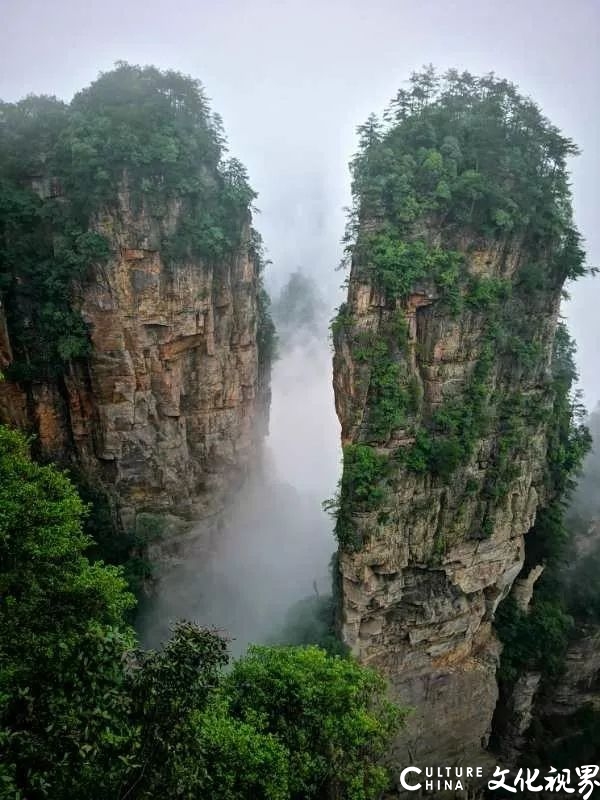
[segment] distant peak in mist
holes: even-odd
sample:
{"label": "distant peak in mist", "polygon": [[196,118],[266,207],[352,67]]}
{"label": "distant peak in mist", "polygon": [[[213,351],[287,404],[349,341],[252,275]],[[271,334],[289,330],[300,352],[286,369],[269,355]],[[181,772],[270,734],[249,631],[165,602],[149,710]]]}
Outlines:
{"label": "distant peak in mist", "polygon": [[289,279],[273,302],[272,307],[272,312],[281,342],[284,347],[293,343],[300,331],[304,337],[307,333],[315,337],[325,336],[328,307],[315,280],[300,268],[290,274]]}

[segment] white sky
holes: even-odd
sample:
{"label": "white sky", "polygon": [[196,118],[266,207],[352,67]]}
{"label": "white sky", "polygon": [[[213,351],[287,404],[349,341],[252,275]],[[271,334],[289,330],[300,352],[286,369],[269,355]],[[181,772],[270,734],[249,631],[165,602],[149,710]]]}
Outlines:
{"label": "white sky", "polygon": [[[0,97],[12,101],[30,92],[55,94],[66,99],[119,59],[181,70],[202,80],[225,124],[232,152],[247,165],[262,213],[257,220],[272,259],[271,283],[278,285],[297,265],[313,272],[329,295],[342,279],[333,269],[338,264],[349,185],[347,163],[355,145],[354,129],[373,110],[379,112],[412,70],[430,61],[441,69],[453,66],[478,73],[492,71],[515,82],[538,101],[547,115],[580,145],[584,153],[573,165],[576,218],[587,243],[590,263],[600,264],[600,236],[596,222],[600,181],[598,92],[600,53],[600,0],[328,0],[251,0],[143,0],[0,0]],[[600,279],[580,281],[571,291],[573,300],[565,309],[578,344],[581,381],[588,407],[600,401],[600,385],[596,357],[600,336]]]}

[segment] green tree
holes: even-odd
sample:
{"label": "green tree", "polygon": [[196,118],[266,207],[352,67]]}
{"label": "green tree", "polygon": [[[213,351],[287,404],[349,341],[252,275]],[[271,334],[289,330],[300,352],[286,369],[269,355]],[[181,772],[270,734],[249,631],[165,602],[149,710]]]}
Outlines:
{"label": "green tree", "polygon": [[74,795],[95,800],[153,800],[158,797],[224,800],[282,800],[339,797],[355,800],[378,798],[388,779],[380,760],[403,714],[384,699],[385,684],[380,677],[350,660],[330,656],[320,648],[256,648],[226,676],[227,643],[219,634],[182,621],[162,651],[135,650],[135,637],[124,619],[133,602],[119,569],[86,559],[90,540],[81,527],[86,510],[68,477],[51,466],[39,466],[30,459],[27,440],[19,433],[0,427],[0,799],[5,800],[71,800]]}
{"label": "green tree", "polygon": [[375,672],[361,667],[352,660],[328,655],[317,646],[302,647],[252,647],[247,657],[236,663],[226,682],[226,690],[233,715],[267,733],[274,734],[289,752],[289,788],[291,800],[342,798],[346,800],[365,800],[379,797],[388,784],[388,773],[380,762],[386,752],[390,737],[400,724],[403,714],[385,699],[385,682]]}
{"label": "green tree", "polygon": [[[89,272],[111,256],[108,240],[97,232],[97,217],[118,209],[123,196],[134,213],[143,212],[158,222],[160,238],[156,245],[167,264],[195,259],[218,266],[247,247],[251,202],[255,197],[244,168],[238,160],[225,158],[226,147],[220,118],[212,114],[200,82],[179,73],[120,62],[65,104],[51,97],[28,97],[16,103],[0,103],[0,293],[5,307],[15,360],[7,374],[21,381],[60,376],[70,361],[87,357],[90,347],[87,327],[73,303],[74,288],[86,281]],[[171,222],[174,202],[180,208],[174,230]]]}
{"label": "green tree", "polygon": [[410,241],[423,235],[418,220],[444,227],[444,240],[449,241],[463,228],[492,239],[520,232],[527,246],[543,253],[547,271],[554,276],[574,278],[586,272],[579,236],[573,224],[566,159],[577,152],[575,145],[544,117],[537,105],[519,93],[516,86],[491,74],[479,77],[451,70],[439,77],[431,66],[412,75],[407,89],[401,89],[385,113],[386,127],[373,114],[359,130],[359,150],[352,162],[354,205],[350,216],[347,240],[351,251],[360,246],[363,235],[372,239],[365,245],[368,252],[378,249],[377,236],[361,230],[365,221],[385,222],[384,235]]}
{"label": "green tree", "polygon": [[118,569],[88,562],[83,553],[91,542],[82,532],[83,505],[67,477],[50,466],[39,466],[30,460],[26,439],[20,434],[0,426],[0,731],[6,797],[65,798],[75,795],[99,798],[112,797],[120,763],[119,756],[128,749],[131,732],[122,661],[123,653],[133,645],[133,633],[122,620],[133,600]]}

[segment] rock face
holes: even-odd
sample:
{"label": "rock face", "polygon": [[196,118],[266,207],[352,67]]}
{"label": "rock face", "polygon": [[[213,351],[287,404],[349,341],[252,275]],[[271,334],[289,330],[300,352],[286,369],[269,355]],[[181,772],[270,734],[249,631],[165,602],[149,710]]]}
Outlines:
{"label": "rock face", "polygon": [[[500,686],[500,696],[496,706],[493,724],[494,749],[505,764],[515,766],[527,745],[527,733],[533,718],[536,701],[542,682],[542,672],[535,670],[527,670],[522,672],[513,684]],[[531,613],[531,606],[536,584],[544,571],[544,565],[539,564],[532,568],[528,573],[517,578],[512,585],[511,594],[518,609],[525,614]]]}
{"label": "rock face", "polygon": [[578,631],[578,636],[569,646],[566,657],[564,673],[553,689],[543,708],[542,713],[546,715],[567,715],[586,705],[591,705],[596,711],[600,711],[600,631],[597,627],[587,626]]}
{"label": "rock face", "polygon": [[[23,385],[6,381],[0,384],[0,420],[35,432],[40,456],[76,465],[90,483],[108,490],[122,527],[133,530],[141,512],[156,514],[172,522],[214,518],[249,466],[256,441],[264,431],[268,401],[268,378],[260,379],[257,346],[258,267],[247,244],[226,262],[210,264],[194,260],[173,264],[162,257],[161,241],[174,230],[182,209],[173,201],[166,215],[157,219],[144,208],[134,212],[127,190],[123,190],[114,209],[103,211],[92,226],[107,239],[112,254],[107,264],[93,268],[85,281],[73,286],[73,303],[87,323],[91,339],[91,354],[85,363],[71,363],[63,376],[53,381]],[[0,325],[0,351],[4,368],[11,362],[10,330]],[[249,242],[248,230],[242,240]]]}
{"label": "rock face", "polygon": [[[551,400],[547,391],[549,365],[559,304],[559,285],[522,295],[518,276],[528,256],[518,243],[453,243],[464,255],[463,289],[470,278],[498,279],[512,283],[512,297],[504,303],[508,318],[519,320],[528,308],[528,336],[536,345],[536,359],[525,368],[515,358],[503,356],[500,344],[493,342],[490,367],[484,379],[488,422],[468,456],[446,477],[411,468],[403,457],[413,446],[419,430],[450,402],[468,400],[492,323],[488,311],[464,305],[458,313],[449,309],[433,282],[414,286],[408,297],[388,302],[365,276],[365,267],[356,256],[351,270],[347,305],[342,311],[347,323],[338,326],[335,337],[334,388],[344,444],[370,443],[376,453],[389,465],[380,486],[383,496],[376,508],[351,513],[351,523],[358,546],[341,549],[339,561],[339,625],[342,638],[361,661],[382,671],[389,679],[395,699],[415,709],[394,749],[394,764],[486,764],[485,752],[498,693],[495,674],[501,649],[493,628],[494,611],[509,591],[524,563],[524,536],[532,526],[543,492],[543,473],[547,447],[544,414]],[[367,425],[373,405],[373,367],[360,351],[366,335],[379,337],[399,314],[408,327],[407,341],[394,355],[407,384],[417,385],[418,402],[408,420],[385,441],[373,442]],[[501,492],[498,463],[508,423],[501,410],[502,402],[518,396],[525,427],[510,448],[509,465]]]}
{"label": "rock face", "polygon": [[[525,671],[507,693],[505,689],[494,722],[497,755],[503,765],[511,768],[513,777],[521,764],[535,763],[570,768],[573,772],[583,764],[597,762],[598,756],[597,728],[600,717],[600,632],[596,625],[578,624],[576,637],[570,642],[565,655],[564,668],[560,676],[552,681],[543,681],[539,672]],[[558,796],[552,792],[542,792],[541,797]],[[562,792],[559,797],[569,797],[570,793]],[[535,793],[529,792],[524,795],[534,797]],[[574,776],[574,785],[579,780]]]}
{"label": "rock face", "polygon": [[[344,446],[344,468],[335,502],[339,560],[339,631],[357,658],[387,674],[395,699],[415,709],[395,745],[394,766],[484,765],[498,693],[496,676],[501,646],[493,625],[497,609],[527,562],[528,570],[545,560],[525,551],[524,538],[535,523],[537,511],[556,501],[567,466],[560,463],[563,441],[557,428],[570,428],[569,407],[561,409],[561,392],[568,392],[570,343],[557,321],[563,281],[585,274],[585,256],[571,216],[567,158],[576,149],[514,85],[493,76],[479,77],[453,70],[440,77],[432,67],[412,75],[388,105],[382,120],[372,114],[359,129],[359,149],[351,163],[353,204],[348,219],[346,254],[351,257],[348,296],[334,323],[334,387]],[[530,588],[522,585],[522,603]]]}

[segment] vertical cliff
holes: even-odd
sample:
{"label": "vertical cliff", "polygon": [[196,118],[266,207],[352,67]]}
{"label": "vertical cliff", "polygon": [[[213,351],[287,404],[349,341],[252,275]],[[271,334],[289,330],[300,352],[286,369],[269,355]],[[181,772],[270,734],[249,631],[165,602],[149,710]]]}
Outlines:
{"label": "vertical cliff", "polygon": [[[506,762],[518,765],[552,765],[571,769],[596,760],[600,751],[600,592],[597,579],[600,555],[598,484],[600,473],[598,468],[599,414],[597,409],[587,421],[593,447],[588,454],[573,491],[559,493],[563,508],[557,508],[556,501],[541,511],[526,541],[526,563],[507,600],[498,613],[497,628],[504,645],[499,673],[501,700],[498,704],[493,727],[494,748]],[[570,450],[563,429],[561,446],[552,446],[549,463],[560,462]],[[573,368],[563,354],[564,375],[573,374]],[[555,365],[560,360],[555,346]],[[558,477],[564,470],[553,469]],[[560,346],[561,334],[555,341]]]}
{"label": "vertical cliff", "polygon": [[347,299],[334,323],[334,388],[344,447],[344,468],[336,502],[339,549],[339,625],[342,638],[361,660],[388,675],[394,696],[415,710],[395,750],[396,762],[427,764],[478,763],[484,756],[498,695],[496,672],[501,648],[494,629],[494,613],[525,565],[524,537],[534,524],[537,510],[552,500],[547,460],[556,390],[551,361],[563,282],[583,272],[583,256],[571,221],[565,159],[575,148],[512,85],[491,76],[479,79],[452,71],[441,80],[429,69],[413,77],[409,89],[400,91],[386,114],[387,127],[372,116],[361,130],[361,149],[353,163],[354,207],[347,236],[350,270]]}
{"label": "vertical cliff", "polygon": [[154,514],[176,531],[192,519],[213,521],[248,469],[267,420],[271,330],[261,276],[261,240],[251,226],[249,205],[254,196],[239,162],[223,160],[224,142],[219,118],[210,112],[198,83],[180,75],[121,65],[75,97],[69,106],[48,98],[34,98],[2,107],[4,158],[2,165],[3,243],[1,354],[5,380],[0,386],[0,420],[35,433],[38,455],[70,465],[83,481],[107,492],[120,527],[131,531]]}

